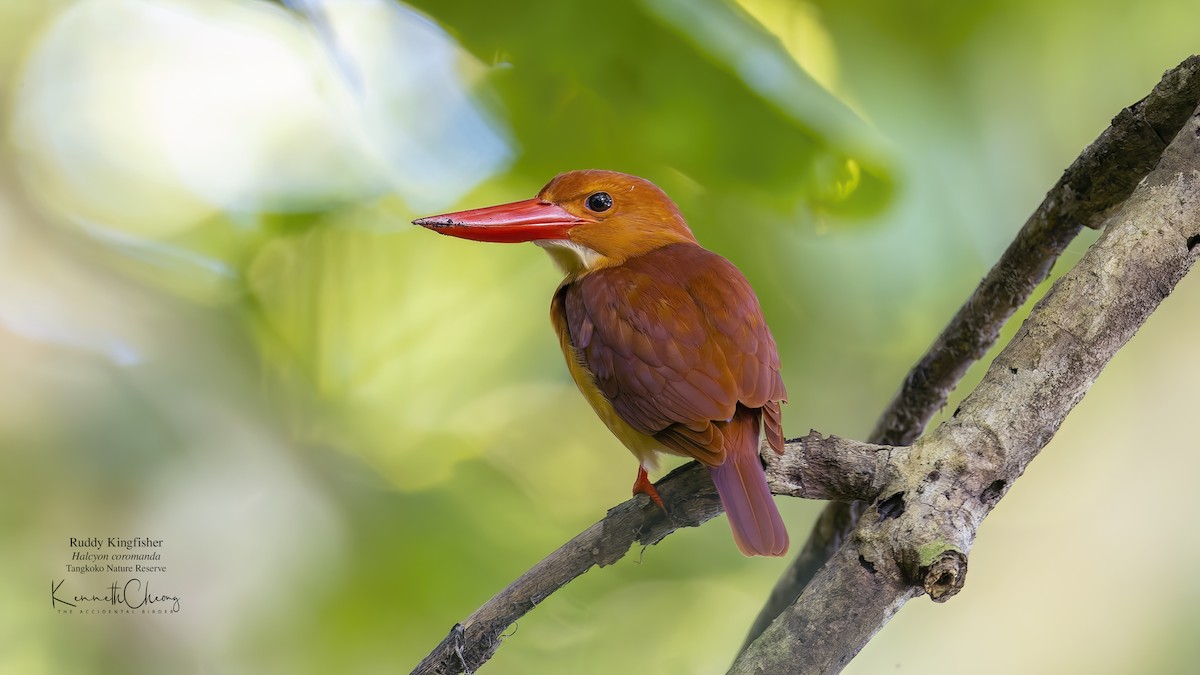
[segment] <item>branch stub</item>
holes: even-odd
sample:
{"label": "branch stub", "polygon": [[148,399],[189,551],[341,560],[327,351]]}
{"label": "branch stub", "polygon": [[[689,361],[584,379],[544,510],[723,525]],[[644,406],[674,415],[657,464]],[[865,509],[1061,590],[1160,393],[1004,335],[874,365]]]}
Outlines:
{"label": "branch stub", "polygon": [[923,587],[933,601],[941,603],[946,601],[958,593],[963,587],[967,570],[967,556],[958,550],[950,549],[939,553],[928,568],[923,568]]}

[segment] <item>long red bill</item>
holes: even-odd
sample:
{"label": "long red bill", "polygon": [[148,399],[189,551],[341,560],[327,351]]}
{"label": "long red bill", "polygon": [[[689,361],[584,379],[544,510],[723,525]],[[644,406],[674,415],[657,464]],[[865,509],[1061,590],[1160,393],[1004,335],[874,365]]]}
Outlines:
{"label": "long red bill", "polygon": [[572,227],[588,221],[572,214],[556,205],[535,198],[512,203],[415,219],[412,223],[443,234],[477,241],[511,243],[550,239],[567,239],[567,233]]}

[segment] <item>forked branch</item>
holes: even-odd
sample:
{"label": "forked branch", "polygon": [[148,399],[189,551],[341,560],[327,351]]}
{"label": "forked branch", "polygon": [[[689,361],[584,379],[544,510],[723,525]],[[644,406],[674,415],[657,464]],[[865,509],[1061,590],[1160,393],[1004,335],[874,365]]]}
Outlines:
{"label": "forked branch", "polygon": [[[1110,126],[1066,169],[993,268],[906,377],[900,389],[881,416],[868,440],[874,443],[908,445],[915,441],[969,368],[993,346],[1005,321],[1028,300],[1036,287],[1045,280],[1057,258],[1084,226],[1097,228],[1111,211],[1123,203],[1157,162],[1164,149],[1200,102],[1200,56],[1192,56],[1167,73],[1145,98],[1117,114]],[[862,505],[835,501],[825,508],[793,564],[783,573],[749,632],[747,644],[760,634],[784,608],[793,602],[811,578],[851,532],[861,512]]]}
{"label": "forked branch", "polygon": [[965,581],[968,555],[980,523],[1051,438],[1112,357],[1127,342],[1200,257],[1200,107],[1166,149],[1154,170],[1143,180],[1079,263],[1052,287],[951,418],[917,441],[897,472],[903,475],[868,506],[852,533],[800,594],[737,659],[731,673],[834,673],[840,670],[907,600],[923,592],[942,602],[957,593]]}

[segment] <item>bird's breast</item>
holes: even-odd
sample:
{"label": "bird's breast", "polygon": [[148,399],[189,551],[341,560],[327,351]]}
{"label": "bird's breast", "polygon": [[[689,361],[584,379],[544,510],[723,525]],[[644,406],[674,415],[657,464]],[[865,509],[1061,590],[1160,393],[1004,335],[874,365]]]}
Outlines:
{"label": "bird's breast", "polygon": [[618,414],[612,403],[600,388],[582,353],[572,342],[563,303],[566,287],[565,283],[556,293],[551,305],[551,320],[559,339],[561,349],[573,380],[584,397],[604,424],[635,456],[642,465],[653,470],[657,465],[656,452],[670,452],[653,437],[636,430]]}

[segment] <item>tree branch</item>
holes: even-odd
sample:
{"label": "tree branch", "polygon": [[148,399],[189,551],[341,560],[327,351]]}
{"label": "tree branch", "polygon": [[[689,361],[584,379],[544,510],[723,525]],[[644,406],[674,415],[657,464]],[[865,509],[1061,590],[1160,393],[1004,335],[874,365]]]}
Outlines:
{"label": "tree branch", "polygon": [[[1154,167],[1167,143],[1174,138],[1200,100],[1200,56],[1193,56],[1167,72],[1148,96],[1117,114],[1111,125],[1071,164],[1019,232],[1014,241],[912,370],[868,437],[871,442],[908,446],[918,437],[969,368],[993,346],[1005,321],[1024,303],[1047,275],[1060,254],[1084,226],[1095,228],[1130,195],[1140,180]],[[825,508],[796,560],[782,575],[750,630],[746,644],[758,636],[783,609],[794,601],[819,567],[835,552],[857,521],[861,506],[835,502]]]}
{"label": "tree branch", "polygon": [[[536,565],[453,628],[446,638],[413,670],[413,674],[471,673],[491,657],[508,627],[551,594],[595,565],[608,566],[623,557],[635,543],[652,546],[680,527],[695,527],[721,513],[721,505],[707,471],[694,461],[671,472],[655,485],[667,507],[666,514],[642,494],[609,510],[606,516],[536,564]],[[880,478],[894,476],[889,467],[900,457],[907,457],[909,449],[872,445],[811,432],[807,437],[788,441],[783,457],[766,450],[768,479],[777,493],[809,498],[874,499],[885,484]]]}
{"label": "tree branch", "polygon": [[1035,308],[1007,347],[996,357],[981,382],[945,423],[916,442],[899,472],[904,477],[885,488],[868,508],[842,548],[820,569],[799,597],[737,658],[730,673],[831,673],[839,671],[908,599],[923,591],[942,602],[961,590],[967,570],[967,557],[979,524],[1051,438],[1072,408],[1079,402],[1114,354],[1125,344],[1200,257],[1200,107],[1194,113],[1164,152],[1155,169],[1144,179],[1081,261],[1057,282]]}

